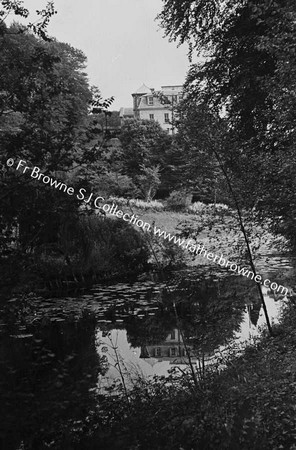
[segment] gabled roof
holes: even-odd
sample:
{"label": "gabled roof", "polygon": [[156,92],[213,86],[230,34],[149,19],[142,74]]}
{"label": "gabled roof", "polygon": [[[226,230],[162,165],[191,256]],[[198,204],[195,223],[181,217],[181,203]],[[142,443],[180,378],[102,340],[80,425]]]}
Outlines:
{"label": "gabled roof", "polygon": [[146,94],[151,93],[151,89],[144,84],[133,94]]}

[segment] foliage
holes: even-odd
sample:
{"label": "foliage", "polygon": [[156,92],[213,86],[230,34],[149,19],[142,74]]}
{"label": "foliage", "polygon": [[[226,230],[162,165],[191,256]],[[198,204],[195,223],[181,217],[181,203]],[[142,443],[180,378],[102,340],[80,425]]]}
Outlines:
{"label": "foliage", "polygon": [[114,449],[188,449],[196,448],[221,449],[251,448],[257,450],[263,450],[273,448],[294,448],[296,436],[293,418],[295,398],[294,386],[295,380],[295,360],[293,353],[296,337],[294,328],[295,308],[291,306],[286,314],[283,325],[278,327],[276,336],[272,339],[266,337],[245,349],[243,356],[235,356],[237,350],[230,351],[229,357],[221,355],[215,365],[207,368],[205,376],[195,388],[189,373],[172,369],[169,378],[155,377],[149,381],[139,380],[128,394],[129,402],[117,386],[113,386],[112,395],[101,400],[100,407],[93,421],[93,436],[80,439],[80,448],[94,448],[101,445]]}
{"label": "foliage", "polygon": [[114,196],[124,196],[128,198],[136,196],[140,194],[139,188],[135,184],[132,178],[124,173],[124,154],[120,140],[116,137],[110,137],[109,129],[102,128],[97,113],[88,118],[89,122],[88,133],[89,142],[84,142],[83,145],[87,150],[85,152],[88,157],[83,164],[77,166],[71,170],[71,175],[75,181],[79,181],[80,186],[93,192],[99,192],[103,197]]}
{"label": "foliage", "polygon": [[178,190],[180,191],[175,191],[171,192],[171,193],[167,200],[167,207],[174,211],[179,211],[183,210],[187,207],[188,207],[191,202],[192,195],[187,192],[189,191],[183,190]]}
{"label": "foliage", "polygon": [[168,196],[173,190],[181,189],[188,186],[186,169],[188,162],[188,156],[184,147],[184,144],[179,133],[174,135],[170,148],[169,146],[164,155],[164,160],[165,162],[162,168],[161,177],[162,182],[158,190],[158,195],[160,198],[164,198]]}
{"label": "foliage", "polygon": [[294,223],[295,197],[295,151],[294,147],[295,135],[295,98],[291,94],[295,89],[295,59],[293,51],[295,44],[295,3],[290,0],[286,0],[282,2],[261,0],[244,2],[240,0],[197,2],[166,0],[160,18],[167,35],[181,43],[186,42],[190,43],[190,51],[207,57],[197,64],[193,64],[189,71],[185,89],[188,100],[196,103],[199,108],[207,107],[218,122],[222,122],[220,145],[216,148],[231,179],[239,201],[247,207],[256,207],[262,217],[267,215],[273,220],[274,230],[285,233],[295,245],[295,227]]}
{"label": "foliage", "polygon": [[141,189],[143,179],[148,186],[145,190],[145,196],[151,196],[156,187],[159,185],[159,174],[165,165],[165,155],[171,144],[171,138],[161,127],[157,121],[129,119],[125,121],[121,128],[121,132],[119,136],[123,151],[124,157],[124,173],[131,177],[137,186]]}
{"label": "foliage", "polygon": [[223,211],[228,210],[228,206],[224,204],[220,203],[214,204],[205,204],[201,202],[195,202],[188,206],[188,212],[197,214],[200,213],[214,211]]}
{"label": "foliage", "polygon": [[[145,235],[150,251],[150,261],[157,270],[162,272],[164,270],[179,269],[185,266],[185,253],[184,249],[180,246],[176,245],[175,243],[159,237],[152,232]],[[149,222],[152,226],[152,230],[155,225],[155,221],[151,221]],[[156,213],[158,217],[160,213]]]}
{"label": "foliage", "polygon": [[104,198],[112,196],[123,196],[128,199],[138,193],[138,189],[135,185],[130,177],[126,175],[119,174],[115,172],[107,172],[109,173],[103,174],[99,177],[94,177],[91,184],[95,191],[100,193]]}
{"label": "foliage", "polygon": [[[17,258],[18,275],[22,273],[29,278],[29,274],[39,270],[35,255],[44,254],[44,249],[57,244],[62,223],[71,220],[76,224],[78,215],[78,201],[75,196],[66,195],[60,191],[52,189],[41,182],[30,177],[29,173],[35,165],[43,174],[63,182],[68,186],[81,187],[83,180],[77,167],[86,166],[101,157],[97,150],[104,139],[103,132],[99,127],[92,111],[96,108],[106,113],[114,98],[104,100],[97,88],[90,89],[85,71],[86,58],[83,53],[67,44],[60,43],[55,40],[45,41],[37,38],[17,24],[12,24],[0,38],[0,123],[1,145],[0,159],[3,166],[0,178],[1,195],[0,224],[1,235],[0,246],[1,265],[7,266],[5,272],[10,280],[15,269],[8,270],[8,265]],[[135,190],[130,181],[118,176],[112,192],[120,194]],[[48,256],[51,276],[56,261],[56,277],[65,264],[65,255]],[[30,169],[25,174],[16,170],[16,164],[21,158]],[[6,162],[8,158],[14,158],[14,168],[8,168]],[[34,270],[29,268],[33,262]]]}
{"label": "foliage", "polygon": [[[264,161],[270,161],[270,156],[284,151],[291,146],[287,132],[296,130],[293,114],[290,121],[290,114],[294,110],[283,92],[290,88],[289,78],[284,67],[290,65],[289,71],[295,67],[295,59],[290,52],[278,50],[285,43],[295,42],[295,19],[296,9],[290,0],[283,3],[279,10],[277,1],[235,2],[211,2],[214,8],[205,8],[205,2],[199,2],[192,8],[188,1],[181,10],[175,1],[167,0],[162,16],[163,24],[167,29],[167,33],[190,43],[199,35],[200,39],[192,46],[200,51],[211,49],[213,55],[204,61],[193,66],[187,77],[187,90],[189,101],[197,104],[200,113],[205,110],[205,118],[208,122],[210,139],[207,139],[206,151],[211,145],[213,154],[224,176],[237,212],[238,218],[245,242],[251,268],[256,277],[256,268],[253,261],[249,242],[242,218],[240,203],[252,208],[258,205],[258,194],[261,214],[266,210],[271,214],[276,224],[279,218],[279,213],[270,202],[268,183],[265,182],[265,174],[270,172],[270,164],[266,172]],[[272,332],[261,286],[257,284],[269,331]],[[290,113],[284,131],[278,118],[283,119],[282,111]],[[274,156],[272,163],[276,163],[278,155]],[[189,26],[184,29],[184,20]],[[187,101],[184,109],[189,108]],[[193,19],[188,23],[188,17]],[[168,30],[169,22],[172,26]]]}
{"label": "foliage", "polygon": [[[82,157],[78,144],[82,126],[86,117],[91,96],[86,77],[83,72],[85,57],[81,52],[68,45],[55,42],[43,42],[26,33],[20,34],[7,34],[0,38],[1,67],[0,88],[2,93],[1,100],[1,162],[5,168],[7,158],[24,159],[29,167],[38,166],[44,174],[54,176],[56,170],[65,170]],[[12,232],[17,225],[20,229],[22,236],[27,235],[22,241],[22,245],[33,245],[38,230],[47,226],[49,216],[54,219],[57,212],[65,207],[66,201],[47,187],[12,169],[4,168],[1,174],[1,206],[0,225],[2,230],[6,229]],[[18,25],[13,25],[10,30],[18,30]],[[67,199],[73,209],[73,203]],[[20,119],[14,123],[15,117]]]}
{"label": "foliage", "polygon": [[96,386],[98,374],[106,372],[106,365],[97,353],[93,336],[96,326],[95,315],[82,312],[81,317],[76,320],[68,314],[67,322],[56,315],[50,319],[43,317],[38,324],[36,318],[25,326],[25,318],[31,313],[34,318],[34,311],[29,311],[35,299],[33,295],[26,298],[15,298],[6,306],[12,320],[12,309],[21,310],[22,322],[14,321],[14,328],[7,329],[7,334],[1,337],[1,365],[0,388],[2,401],[0,406],[2,419],[0,426],[1,445],[5,448],[18,448],[22,446],[27,449],[34,447],[41,449],[48,448],[57,448],[57,441],[69,439],[74,428],[85,419],[86,412],[95,409],[95,400],[91,393]]}
{"label": "foliage", "polygon": [[156,200],[154,200],[147,202],[143,200],[133,198],[129,199],[121,197],[115,197],[111,196],[108,200],[110,202],[114,202],[115,204],[129,206],[134,207],[138,209],[149,210],[161,211],[164,209],[164,205],[160,202]]}
{"label": "foliage", "polygon": [[178,131],[178,139],[186,156],[186,161],[183,167],[183,173],[180,178],[183,179],[183,186],[192,191],[196,200],[208,203],[223,202],[229,202],[229,195],[224,176],[219,165],[215,152],[221,153],[224,144],[225,126],[222,120],[215,115],[207,106],[198,104],[195,98],[188,93],[187,96],[179,105],[178,109],[179,119],[177,123]]}
{"label": "foliage", "polygon": [[155,195],[158,187],[161,183],[160,178],[160,166],[145,167],[143,164],[141,167],[142,173],[137,176],[137,182],[144,197],[144,200],[147,202],[151,201]]}
{"label": "foliage", "polygon": [[[29,22],[26,26],[22,26],[19,30],[19,33],[22,33],[28,30],[32,31],[35,35],[47,41],[50,40],[47,34],[47,27],[49,23],[52,16],[57,13],[54,7],[54,1],[48,1],[45,8],[36,11],[38,19],[33,22]],[[13,14],[26,19],[30,16],[30,11],[23,6],[23,1],[19,0],[7,0],[1,1],[0,20],[0,35],[13,32],[6,28],[5,21],[9,15]]]}
{"label": "foliage", "polygon": [[120,220],[116,220],[99,216],[92,215],[90,216],[81,216],[78,221],[70,220],[64,220],[61,224],[59,230],[59,239],[56,244],[49,246],[43,246],[35,257],[36,273],[46,280],[57,278],[65,278],[77,280],[94,280],[99,277],[103,278],[116,276],[120,277],[141,272],[146,266],[149,254],[147,247],[140,233],[131,226]]}
{"label": "foliage", "polygon": [[96,114],[96,118],[97,122],[101,127],[102,129],[109,130],[111,135],[113,130],[119,130],[120,128],[120,122],[119,111],[111,111],[107,110],[106,113],[103,112]]}
{"label": "foliage", "polygon": [[[206,279],[204,272],[198,276],[194,271],[185,278],[176,273],[172,283],[155,296],[159,309],[149,314],[150,297],[146,295],[140,303],[136,286],[119,285],[99,288],[100,297],[96,297],[96,306],[91,300],[92,296],[85,295],[76,299],[39,299],[38,311],[34,310],[35,297],[14,299],[6,306],[16,317],[14,323],[19,327],[18,331],[11,327],[2,343],[1,353],[8,370],[1,371],[0,387],[3,391],[1,410],[3,417],[1,424],[1,436],[7,446],[10,438],[16,448],[22,440],[24,447],[30,449],[32,442],[38,447],[91,449],[102,448],[185,449],[198,448],[221,449],[253,448],[257,449],[280,448],[291,448],[295,438],[293,415],[295,396],[294,390],[295,366],[295,306],[288,311],[280,334],[271,339],[265,339],[244,352],[242,356],[234,358],[240,349],[229,347],[226,352],[218,352],[216,363],[204,370],[203,376],[196,376],[199,384],[195,385],[185,365],[175,369],[168,378],[156,377],[147,381],[140,376],[132,381],[132,389],[126,393],[121,382],[110,385],[104,395],[97,394],[97,375],[109,367],[105,360],[98,356],[96,319],[83,314],[83,324],[73,320],[77,306],[81,309],[81,298],[85,301],[88,307],[97,309],[97,301],[104,301],[106,291],[113,294],[108,304],[113,304],[117,311],[113,324],[107,314],[102,315],[109,321],[100,326],[101,330],[113,328],[126,328],[129,342],[136,346],[156,345],[166,337],[178,322],[188,343],[199,352],[210,352],[218,346],[227,344],[240,324],[245,304],[253,301],[255,284],[249,280],[242,281],[237,277]],[[29,328],[24,319],[29,315],[31,319]],[[143,284],[137,283],[142,298]],[[147,313],[140,319],[139,308]],[[112,348],[120,347],[114,339]],[[105,302],[99,315],[106,310]],[[137,302],[131,301],[130,291]],[[129,380],[132,373],[126,373]],[[14,430],[13,436],[7,430]]]}

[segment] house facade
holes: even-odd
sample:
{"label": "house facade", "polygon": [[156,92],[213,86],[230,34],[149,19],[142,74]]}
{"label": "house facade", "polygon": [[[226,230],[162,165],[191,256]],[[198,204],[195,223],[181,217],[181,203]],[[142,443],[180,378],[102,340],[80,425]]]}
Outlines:
{"label": "house facade", "polygon": [[[150,88],[143,84],[137,91],[132,94],[133,100],[133,117],[137,119],[146,120],[154,120],[158,122],[164,130],[171,134],[175,132],[174,120],[175,110],[176,106],[182,98],[183,85],[178,85],[162,86],[160,91],[156,92],[154,89]],[[124,114],[124,110],[122,108],[121,119],[128,118],[128,116]],[[129,117],[131,113],[129,108]]]}
{"label": "house facade", "polygon": [[195,363],[197,362],[197,358],[192,352],[192,347],[189,345],[187,345],[187,351],[186,351],[181,334],[179,329],[174,328],[167,337],[164,341],[159,344],[155,345],[146,345],[141,347],[141,351],[140,358],[144,359],[148,361],[151,358],[158,361],[168,361],[172,364],[188,364],[188,352],[189,352],[191,361]]}

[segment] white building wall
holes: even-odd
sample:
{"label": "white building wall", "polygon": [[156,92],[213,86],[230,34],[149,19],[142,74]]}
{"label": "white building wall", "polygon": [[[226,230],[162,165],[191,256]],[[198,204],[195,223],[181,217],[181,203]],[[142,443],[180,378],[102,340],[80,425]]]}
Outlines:
{"label": "white building wall", "polygon": [[[138,112],[140,112],[140,119],[150,120],[154,120],[158,122],[164,130],[168,132],[168,133],[172,133],[172,123],[171,125],[172,117],[172,113],[170,110],[166,109],[154,109],[150,108],[152,109],[142,109]],[[170,121],[166,122],[165,115],[166,114],[168,114],[169,120]]]}
{"label": "white building wall", "polygon": [[171,134],[174,132],[174,128],[172,124],[173,110],[182,97],[182,86],[178,85],[174,86],[162,86],[161,90],[160,92],[168,98],[170,104],[162,104],[157,95],[153,95],[153,91],[148,87],[144,93],[141,93],[141,88],[143,92],[146,87],[144,84],[137,93],[133,94],[134,108],[134,116],[139,119],[150,120],[154,120],[158,122],[164,130]]}

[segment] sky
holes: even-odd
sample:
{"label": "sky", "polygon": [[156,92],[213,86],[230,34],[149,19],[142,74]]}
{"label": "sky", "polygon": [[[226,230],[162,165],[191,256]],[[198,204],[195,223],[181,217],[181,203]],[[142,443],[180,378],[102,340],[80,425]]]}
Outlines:
{"label": "sky", "polygon": [[[100,90],[104,98],[115,96],[115,101],[111,108],[117,110],[121,107],[132,107],[131,93],[136,91],[144,82],[148,87],[159,89],[162,85],[183,84],[189,65],[186,46],[177,47],[176,43],[171,43],[164,37],[164,32],[155,20],[162,7],[162,0],[55,0],[55,7],[58,14],[52,17],[48,30],[50,35],[55,37],[60,41],[68,43],[84,52],[88,60],[88,65],[86,70],[91,85],[96,85]],[[23,5],[32,12],[45,6],[47,0],[25,0]]]}

